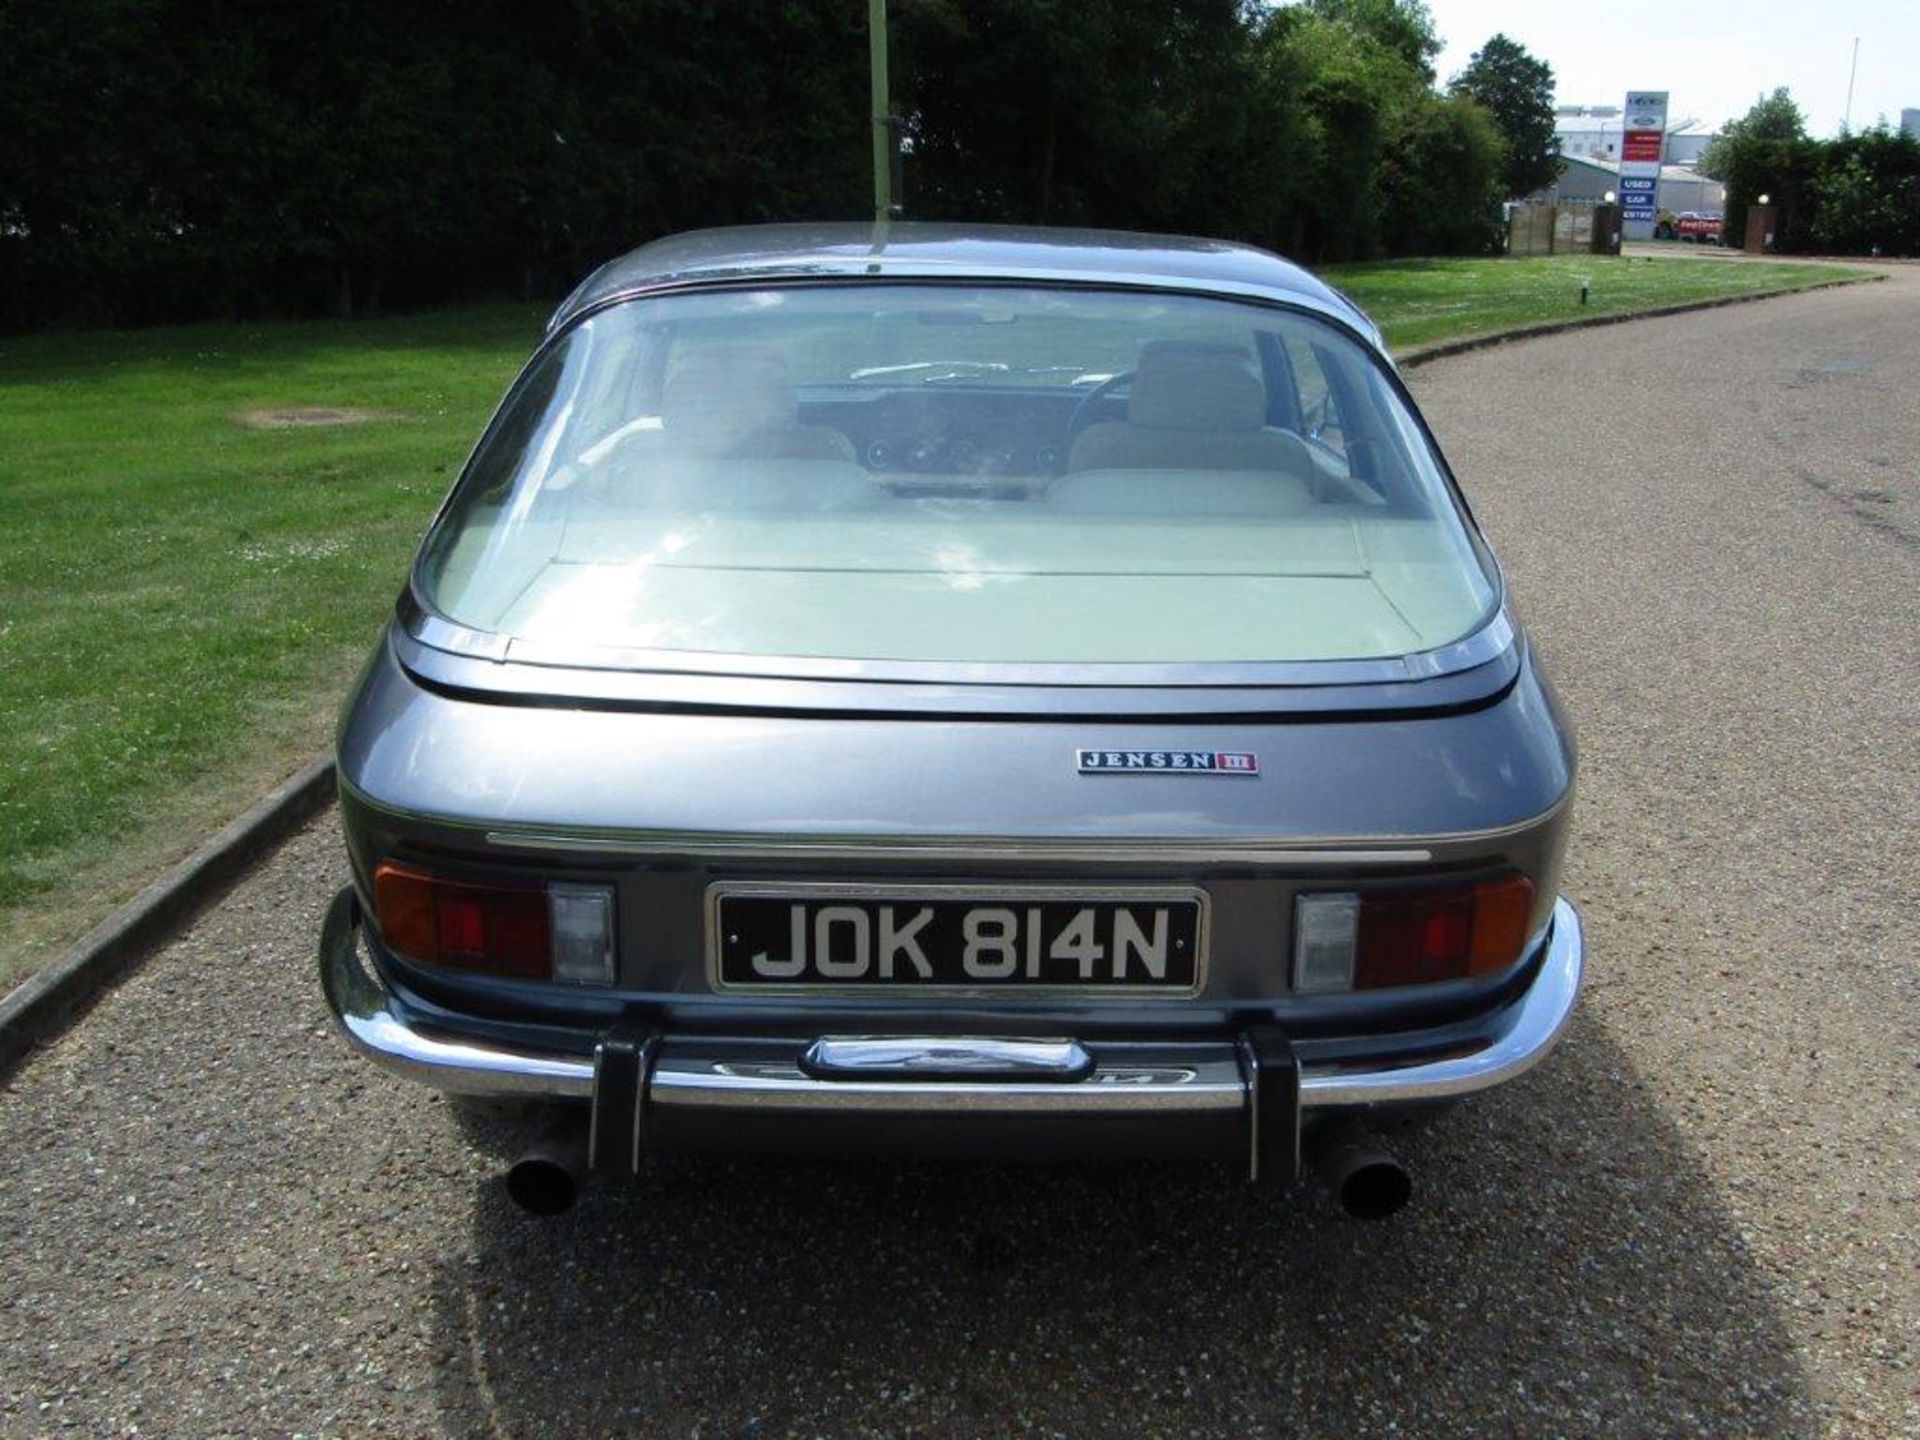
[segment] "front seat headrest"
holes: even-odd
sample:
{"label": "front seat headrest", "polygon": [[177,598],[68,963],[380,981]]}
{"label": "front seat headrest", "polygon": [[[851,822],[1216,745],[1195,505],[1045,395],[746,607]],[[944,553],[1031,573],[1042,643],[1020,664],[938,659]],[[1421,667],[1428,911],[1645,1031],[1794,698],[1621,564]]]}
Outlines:
{"label": "front seat headrest", "polygon": [[1193,341],[1154,341],[1142,346],[1131,388],[1128,415],[1130,424],[1151,429],[1229,431],[1257,431],[1265,424],[1266,398],[1264,386],[1250,352],[1228,343]]}
{"label": "front seat headrest", "polygon": [[699,444],[717,444],[796,422],[796,403],[786,359],[775,349],[747,345],[722,345],[693,350],[681,357],[668,376],[661,395],[662,426],[674,439]]}

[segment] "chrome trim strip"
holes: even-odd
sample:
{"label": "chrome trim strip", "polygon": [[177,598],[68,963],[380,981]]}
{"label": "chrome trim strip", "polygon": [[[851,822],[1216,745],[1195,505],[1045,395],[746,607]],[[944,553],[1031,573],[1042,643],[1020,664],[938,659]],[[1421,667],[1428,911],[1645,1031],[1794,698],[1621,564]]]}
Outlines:
{"label": "chrome trim strip", "polygon": [[665,1109],[746,1110],[761,1114],[925,1114],[934,1113],[1006,1115],[1189,1114],[1239,1111],[1245,1107],[1245,1086],[1236,1052],[1226,1046],[1212,1046],[1200,1058],[1168,1065],[1099,1064],[1081,1080],[845,1080],[813,1078],[791,1063],[741,1064],[665,1052],[656,1066],[648,1092],[648,1105]]}
{"label": "chrome trim strip", "polygon": [[904,1078],[951,1076],[956,1079],[1025,1077],[1063,1082],[1079,1081],[1093,1069],[1092,1058],[1077,1040],[1066,1038],[845,1036],[822,1036],[803,1054],[802,1069],[825,1078],[885,1076]]}
{"label": "chrome trim strip", "polygon": [[1503,595],[1497,588],[1489,615],[1476,629],[1442,647],[1390,657],[1272,662],[938,662],[778,657],[620,647],[575,647],[547,644],[476,630],[427,607],[414,593],[401,616],[404,632],[419,645],[453,654],[542,668],[803,681],[809,680],[1029,688],[1190,688],[1201,692],[1230,688],[1282,688],[1401,683],[1458,673],[1496,660],[1513,646],[1518,633]]}
{"label": "chrome trim strip", "polygon": [[1570,784],[1548,808],[1513,823],[1476,830],[1433,832],[1416,836],[1178,837],[1053,838],[925,835],[796,835],[659,830],[604,830],[534,826],[509,827],[382,803],[352,782],[343,769],[337,776],[338,787],[358,804],[392,818],[481,835],[489,845],[572,852],[584,851],[669,858],[1028,861],[1160,864],[1164,862],[1316,866],[1420,864],[1446,846],[1495,842],[1546,824],[1571,804],[1575,791]]}
{"label": "chrome trim strip", "polygon": [[[857,282],[890,285],[949,284],[973,288],[1027,288],[1047,286],[1084,290],[1190,295],[1257,304],[1264,308],[1302,312],[1346,329],[1379,360],[1393,364],[1375,322],[1341,291],[1327,286],[1327,294],[1260,281],[1156,271],[1107,270],[975,264],[887,253],[876,261],[870,253],[855,257],[843,254],[674,272],[639,278],[605,289],[579,304],[571,300],[548,322],[547,338],[589,316],[632,301],[703,290],[758,289],[784,285],[844,287]],[[585,299],[584,284],[575,297]]]}
{"label": "chrome trim strip", "polygon": [[535,849],[659,855],[681,858],[764,859],[928,860],[1091,861],[1153,864],[1167,860],[1246,864],[1283,863],[1318,866],[1419,864],[1433,858],[1426,848],[1375,849],[1295,848],[1287,842],[1179,840],[1049,841],[997,839],[851,838],[656,835],[625,837],[527,830],[487,830],[488,844]]}
{"label": "chrome trim strip", "polygon": [[[883,1004],[907,1003],[917,999],[967,999],[1006,1004],[1025,998],[1080,997],[1091,999],[1192,999],[1204,992],[1209,960],[1210,896],[1195,886],[1103,884],[958,884],[870,881],[725,881],[708,884],[703,901],[705,977],[714,993],[729,995],[861,998]],[[837,986],[830,983],[734,983],[723,980],[720,968],[719,902],[733,896],[753,898],[839,899],[880,904],[889,899],[1043,903],[1074,901],[1194,903],[1197,907],[1195,972],[1192,986],[1113,983],[977,986],[903,982]]]}
{"label": "chrome trim strip", "polygon": [[1212,723],[1233,715],[1264,723],[1279,713],[1293,720],[1365,712],[1425,713],[1493,703],[1519,673],[1519,643],[1487,663],[1444,676],[1355,685],[1155,687],[909,684],[544,667],[490,663],[485,657],[459,656],[421,644],[398,621],[387,632],[396,662],[416,681],[462,696],[500,697],[511,703],[563,702],[569,706],[766,713],[856,715],[871,719],[930,715],[979,721],[1057,717],[1093,723]]}
{"label": "chrome trim strip", "polygon": [[[724,1060],[664,1047],[647,1089],[650,1106],[805,1113],[970,1113],[996,1114],[1188,1113],[1242,1110],[1248,1101],[1239,1053],[1232,1042],[1180,1047],[1181,1060],[1164,1064],[1100,1064],[1080,1082],[823,1080],[805,1074],[797,1063]],[[335,897],[323,925],[319,959],[323,989],[337,1025],[354,1048],[388,1071],[452,1092],[505,1097],[591,1098],[592,1061],[526,1053],[439,1038],[410,1026],[395,1014],[386,991],[361,962],[357,943],[358,901],[349,887]],[[1539,1063],[1563,1035],[1578,997],[1584,971],[1584,938],[1576,910],[1564,898],[1556,902],[1545,955],[1525,994],[1511,1006],[1500,1037],[1475,1051],[1410,1065],[1380,1068],[1302,1067],[1302,1111],[1445,1099],[1483,1090],[1517,1077]]]}

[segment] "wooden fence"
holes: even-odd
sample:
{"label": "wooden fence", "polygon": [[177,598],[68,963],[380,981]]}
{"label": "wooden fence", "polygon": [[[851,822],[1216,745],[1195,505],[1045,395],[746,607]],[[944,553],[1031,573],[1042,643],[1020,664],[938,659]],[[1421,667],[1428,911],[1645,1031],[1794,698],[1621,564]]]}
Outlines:
{"label": "wooden fence", "polygon": [[1526,204],[1513,206],[1508,217],[1508,254],[1518,256],[1592,253],[1595,206],[1591,202],[1565,202],[1558,204]]}

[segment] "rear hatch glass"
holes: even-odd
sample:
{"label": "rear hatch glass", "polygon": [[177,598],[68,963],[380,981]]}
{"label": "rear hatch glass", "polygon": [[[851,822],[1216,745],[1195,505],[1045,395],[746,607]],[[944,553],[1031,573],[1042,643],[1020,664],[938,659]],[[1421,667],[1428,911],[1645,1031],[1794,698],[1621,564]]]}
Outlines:
{"label": "rear hatch glass", "polygon": [[1334,325],[1299,312],[1217,299],[1122,291],[864,283],[733,289],[624,301],[559,335],[521,379],[429,538],[415,580],[421,600],[445,618],[567,663],[648,668],[678,655],[985,664],[1268,662],[1381,659],[1445,646],[1481,626],[1497,595],[1424,435],[1378,359]]}

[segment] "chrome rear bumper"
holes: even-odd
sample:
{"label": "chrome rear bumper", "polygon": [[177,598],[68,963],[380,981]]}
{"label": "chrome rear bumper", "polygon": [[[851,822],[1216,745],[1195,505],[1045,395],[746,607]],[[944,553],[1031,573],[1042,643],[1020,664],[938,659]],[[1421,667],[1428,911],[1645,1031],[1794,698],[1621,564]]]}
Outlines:
{"label": "chrome rear bumper", "polygon": [[[1023,1041],[1018,1064],[997,1036],[979,1039],[891,1037],[891,1065],[855,1037],[834,1037],[835,1054],[867,1057],[823,1067],[804,1041],[665,1035],[649,1038],[636,1093],[649,1127],[744,1115],[774,1120],[807,1116],[905,1120],[965,1116],[1062,1120],[1106,1118],[1257,1123],[1259,1068],[1244,1037],[1197,1041]],[[1379,1053],[1337,1065],[1301,1064],[1297,1073],[1300,1112],[1444,1100],[1492,1087],[1532,1069],[1556,1043],[1569,1021],[1583,978],[1583,937],[1576,910],[1564,899],[1557,902],[1540,962],[1528,986],[1466,1043],[1437,1058],[1396,1058],[1393,1036],[1382,1036]],[[349,1043],[384,1069],[449,1092],[488,1097],[595,1101],[604,1043],[594,1057],[502,1049],[432,1033],[409,1021],[360,955],[358,901],[350,887],[335,898],[323,925],[319,958],[323,988],[335,1019]],[[1057,1048],[1072,1064],[1053,1075],[1032,1061],[1036,1046]]]}

